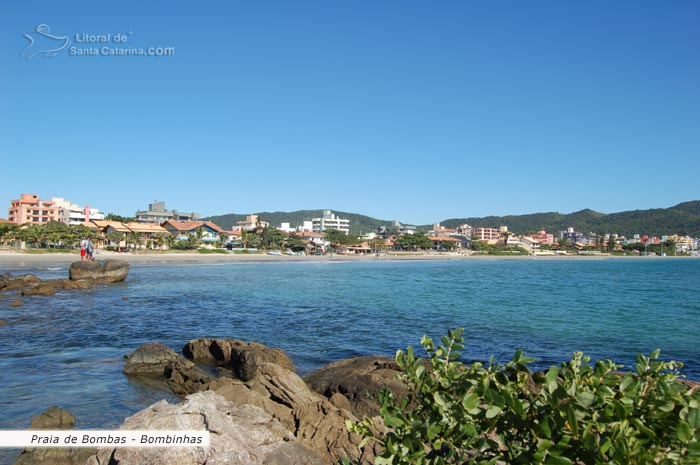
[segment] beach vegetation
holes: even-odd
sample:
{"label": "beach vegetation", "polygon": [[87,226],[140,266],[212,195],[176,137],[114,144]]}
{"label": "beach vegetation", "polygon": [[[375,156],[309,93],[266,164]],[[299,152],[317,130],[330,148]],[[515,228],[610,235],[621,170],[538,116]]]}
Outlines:
{"label": "beach vegetation", "polygon": [[610,361],[601,361],[591,364],[589,358],[578,352],[567,362],[540,373],[532,373],[527,366],[535,360],[526,356],[520,350],[503,366],[492,361],[487,365],[477,362],[467,366],[460,362],[460,351],[464,348],[463,329],[451,330],[436,343],[425,335],[420,342],[428,357],[418,357],[411,346],[396,353],[396,361],[403,371],[399,376],[409,391],[405,398],[397,398],[387,389],[378,395],[383,426],[371,419],[345,423],[349,430],[362,436],[361,448],[374,441],[381,451],[374,461],[376,465],[396,464],[417,465],[521,463],[555,465],[592,464],[700,464],[700,391],[680,381],[682,363],[661,360],[657,349],[647,356],[639,354],[631,371],[619,372],[622,366]]}

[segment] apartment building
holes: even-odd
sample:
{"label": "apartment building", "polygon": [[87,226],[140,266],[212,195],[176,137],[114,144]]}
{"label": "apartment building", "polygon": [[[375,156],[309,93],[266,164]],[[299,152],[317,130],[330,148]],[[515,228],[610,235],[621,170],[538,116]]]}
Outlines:
{"label": "apartment building", "polygon": [[58,211],[53,201],[40,199],[38,195],[32,194],[21,194],[20,198],[11,201],[11,205],[8,211],[8,221],[18,224],[45,224],[51,221],[56,221],[58,218]]}
{"label": "apartment building", "polygon": [[350,219],[343,219],[338,217],[329,210],[323,210],[323,216],[319,218],[312,218],[312,232],[322,232],[329,229],[335,229],[349,235],[350,225]]}
{"label": "apartment building", "polygon": [[[495,241],[499,239],[504,231],[504,226],[499,229],[493,228],[476,227],[478,228],[473,228],[473,237],[475,240],[486,241]],[[507,231],[506,227],[505,231]]]}
{"label": "apartment building", "polygon": [[57,211],[56,220],[71,225],[80,225],[95,220],[104,220],[105,215],[95,208],[92,208],[88,205],[81,207],[62,198],[57,198],[55,197],[51,199]]}
{"label": "apartment building", "polygon": [[176,210],[166,210],[164,201],[157,201],[148,205],[148,211],[137,211],[135,216],[138,222],[149,223],[161,223],[168,220],[179,221],[196,221],[201,218],[201,214],[195,213],[183,213]]}

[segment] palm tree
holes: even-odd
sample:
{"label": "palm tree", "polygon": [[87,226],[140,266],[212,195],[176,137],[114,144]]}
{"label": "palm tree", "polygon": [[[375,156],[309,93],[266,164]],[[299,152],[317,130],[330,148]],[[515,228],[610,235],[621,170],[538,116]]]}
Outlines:
{"label": "palm tree", "polygon": [[221,232],[220,234],[219,232],[220,246],[222,248],[224,248],[229,236],[228,235],[226,232]]}
{"label": "palm tree", "polygon": [[127,245],[130,244],[134,245],[135,248],[139,248],[141,244],[141,236],[136,232],[131,231],[133,232],[128,233],[127,236]]}

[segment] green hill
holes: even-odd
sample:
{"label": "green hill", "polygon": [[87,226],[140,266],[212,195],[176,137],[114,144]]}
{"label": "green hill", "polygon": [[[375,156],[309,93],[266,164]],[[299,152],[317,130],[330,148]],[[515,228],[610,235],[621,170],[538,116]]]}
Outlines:
{"label": "green hill", "polygon": [[700,237],[700,201],[692,201],[679,204],[673,207],[662,209],[636,210],[609,214],[604,214],[587,209],[567,214],[563,214],[554,212],[507,216],[492,216],[480,218],[464,218],[444,220],[441,224],[449,229],[465,223],[477,227],[498,227],[505,224],[512,231],[516,233],[529,233],[543,229],[553,233],[572,227],[581,232],[608,233],[615,233],[627,236],[638,234],[657,236],[668,234],[688,235],[692,237]]}
{"label": "green hill", "polygon": [[[301,225],[305,221],[309,221],[313,218],[320,218],[323,214],[323,210],[301,210],[292,212],[262,212],[256,213],[262,221],[270,222],[270,226],[279,227],[282,222],[290,223],[291,227],[296,227]],[[373,231],[380,226],[389,226],[393,221],[384,220],[380,220],[367,216],[359,214],[332,210],[333,212],[338,217],[350,220],[350,233],[358,235]],[[223,215],[206,218],[206,220],[211,221],[225,229],[231,229],[239,221],[245,220],[246,215],[232,213]]]}
{"label": "green hill", "polygon": [[[618,213],[606,214],[587,209],[567,214],[554,212],[519,215],[460,218],[447,219],[441,222],[442,227],[452,228],[465,223],[477,227],[498,227],[505,224],[514,233],[526,233],[535,232],[543,229],[555,234],[572,226],[578,231],[586,233],[592,232],[600,234],[615,233],[630,237],[635,234],[656,236],[677,234],[700,238],[700,201],[689,201],[669,208],[627,211]],[[272,226],[279,227],[280,223],[287,222],[293,227],[301,225],[303,221],[322,216],[323,210],[300,210],[292,212],[258,212],[261,220],[269,222]],[[360,234],[370,232],[381,226],[390,226],[393,221],[376,219],[365,215],[339,211],[333,211],[338,217],[350,219],[351,234]],[[235,213],[205,218],[226,229],[231,229],[237,222],[245,219],[245,215]],[[418,228],[423,231],[431,229],[432,225],[425,225]]]}

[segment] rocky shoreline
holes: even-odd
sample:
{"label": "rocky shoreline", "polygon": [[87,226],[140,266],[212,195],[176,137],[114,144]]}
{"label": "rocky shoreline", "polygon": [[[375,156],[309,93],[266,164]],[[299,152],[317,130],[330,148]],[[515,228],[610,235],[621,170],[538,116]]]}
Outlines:
{"label": "rocky shoreline", "polygon": [[[121,429],[152,430],[205,430],[210,432],[210,447],[160,448],[36,449],[23,451],[14,465],[51,463],[57,465],[133,465],[147,463],[153,465],[197,465],[212,463],[292,465],[296,464],[323,465],[340,464],[345,457],[354,463],[371,463],[376,451],[369,447],[359,450],[360,437],[347,431],[345,422],[375,415],[379,426],[378,405],[373,401],[380,390],[387,388],[399,395],[406,394],[396,376],[400,369],[392,359],[381,356],[369,356],[332,363],[303,379],[296,373],[291,359],[280,349],[234,339],[196,339],[187,342],[182,349],[182,355],[158,343],[144,344],[126,357],[123,373],[135,382],[155,383],[184,399],[177,405],[163,400],[124,420]],[[72,428],[71,414],[53,407],[32,423],[32,429]]]}
{"label": "rocky shoreline", "polygon": [[[88,289],[98,285],[124,281],[129,273],[130,264],[121,260],[108,259],[96,261],[74,261],[69,267],[69,278],[61,279],[43,280],[32,274],[13,276],[8,273],[0,274],[0,293],[11,292],[16,292],[18,297],[31,296],[53,296],[57,290],[71,290]],[[9,306],[14,307],[22,306],[21,298],[10,302]]]}

